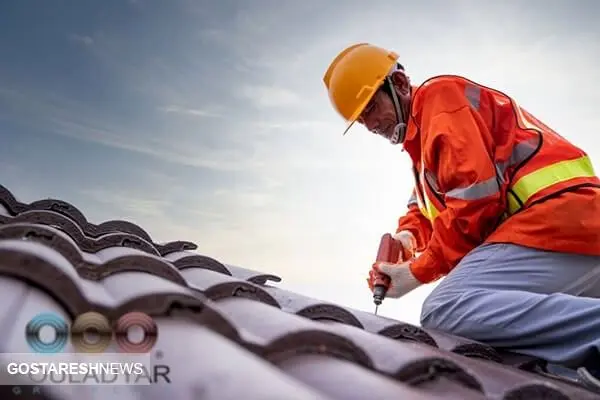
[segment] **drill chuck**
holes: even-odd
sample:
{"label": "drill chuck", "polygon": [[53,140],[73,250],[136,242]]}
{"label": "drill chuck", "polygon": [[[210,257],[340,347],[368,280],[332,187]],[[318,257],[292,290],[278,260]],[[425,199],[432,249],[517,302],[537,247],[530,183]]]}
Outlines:
{"label": "drill chuck", "polygon": [[376,285],[373,291],[373,300],[375,304],[375,305],[379,306],[382,302],[385,296],[386,292],[386,287],[383,285]]}

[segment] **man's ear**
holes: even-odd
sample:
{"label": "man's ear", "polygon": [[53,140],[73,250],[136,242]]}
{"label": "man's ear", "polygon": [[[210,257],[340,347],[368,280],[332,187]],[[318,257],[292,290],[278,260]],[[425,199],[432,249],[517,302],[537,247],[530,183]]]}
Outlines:
{"label": "man's ear", "polygon": [[403,71],[397,70],[392,73],[391,78],[397,90],[403,95],[408,95],[410,92],[410,81],[407,75]]}

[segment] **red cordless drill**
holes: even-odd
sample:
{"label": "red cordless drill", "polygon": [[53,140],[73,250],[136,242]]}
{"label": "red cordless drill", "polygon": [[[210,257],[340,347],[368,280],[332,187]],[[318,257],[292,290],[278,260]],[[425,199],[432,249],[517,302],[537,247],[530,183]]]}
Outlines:
{"label": "red cordless drill", "polygon": [[[385,262],[396,263],[404,259],[404,254],[403,247],[400,241],[393,239],[391,234],[385,233],[381,238],[376,260],[376,262]],[[373,300],[376,306],[375,310],[375,314],[377,314],[378,307],[384,299],[390,283],[390,278],[386,275],[379,273],[374,283],[373,296]]]}

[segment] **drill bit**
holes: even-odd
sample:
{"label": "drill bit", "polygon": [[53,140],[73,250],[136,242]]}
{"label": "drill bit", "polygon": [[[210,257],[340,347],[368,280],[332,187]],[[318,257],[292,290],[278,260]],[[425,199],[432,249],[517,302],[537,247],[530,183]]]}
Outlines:
{"label": "drill bit", "polygon": [[375,306],[375,310],[374,314],[377,315],[378,309],[378,305]]}

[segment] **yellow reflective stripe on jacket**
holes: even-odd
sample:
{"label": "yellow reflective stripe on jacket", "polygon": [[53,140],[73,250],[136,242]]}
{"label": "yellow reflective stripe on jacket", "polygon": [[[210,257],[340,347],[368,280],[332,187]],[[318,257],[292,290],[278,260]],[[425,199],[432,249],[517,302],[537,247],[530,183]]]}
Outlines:
{"label": "yellow reflective stripe on jacket", "polygon": [[427,197],[427,195],[425,195],[426,199],[427,213],[428,218],[432,221],[436,219],[438,216],[440,212],[439,211]]}
{"label": "yellow reflective stripe on jacket", "polygon": [[[542,168],[522,177],[512,185],[512,190],[523,204],[527,202],[530,198],[538,192],[554,184],[563,182],[571,179],[578,178],[593,177],[595,174],[592,163],[588,156],[584,156],[576,159],[563,161],[552,164]],[[518,201],[513,197],[509,195],[509,212],[514,213],[521,207]]]}
{"label": "yellow reflective stripe on jacket", "polygon": [[431,221],[435,220],[439,214],[440,213],[434,205],[426,198],[426,206],[422,205],[420,201],[419,202],[419,208],[423,216],[424,216]]}
{"label": "yellow reflective stripe on jacket", "polygon": [[424,198],[425,204],[421,201],[420,196],[416,196],[417,203],[422,214],[432,222],[433,222],[440,212],[433,204],[430,200],[427,195],[426,183],[425,178],[426,180],[425,174],[423,168],[420,173],[420,180],[422,191]]}
{"label": "yellow reflective stripe on jacket", "polygon": [[[555,184],[578,178],[595,177],[595,171],[588,155],[575,159],[562,161],[541,168],[529,174],[522,177],[510,187],[513,193],[508,193],[508,211],[511,215],[516,212],[535,194]],[[485,181],[463,188],[453,189],[444,196],[465,200],[476,200],[493,195],[499,192],[498,180],[494,177]],[[411,197],[412,201],[416,200],[421,213],[431,221],[435,220],[440,212],[427,197],[424,179],[427,179],[422,175],[422,181],[425,204],[421,202],[419,196]]]}

